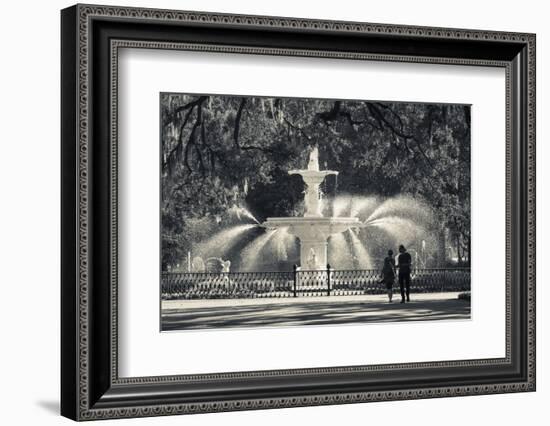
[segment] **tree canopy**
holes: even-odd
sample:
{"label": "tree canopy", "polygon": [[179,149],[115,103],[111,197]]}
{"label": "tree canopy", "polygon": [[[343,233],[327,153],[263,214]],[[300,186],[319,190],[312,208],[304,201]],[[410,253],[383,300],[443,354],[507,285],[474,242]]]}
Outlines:
{"label": "tree canopy", "polygon": [[470,105],[289,98],[278,98],[175,94],[163,93],[160,98],[162,151],[162,268],[180,262],[194,243],[209,235],[231,207],[244,203],[260,221],[269,216],[290,216],[299,214],[303,185],[299,177],[287,175],[287,170],[305,167],[310,147],[319,146],[321,169],[339,170],[340,176],[327,178],[323,186],[324,193],[368,194],[389,197],[399,194],[420,198],[433,208],[441,226],[447,229],[455,244],[459,258],[469,259],[470,235]]}

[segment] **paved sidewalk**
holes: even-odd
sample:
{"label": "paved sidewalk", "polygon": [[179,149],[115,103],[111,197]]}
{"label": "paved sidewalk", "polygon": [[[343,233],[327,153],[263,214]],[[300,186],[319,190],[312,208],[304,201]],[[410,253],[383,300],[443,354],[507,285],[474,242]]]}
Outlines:
{"label": "paved sidewalk", "polygon": [[439,293],[411,294],[411,302],[400,304],[400,295],[394,295],[394,303],[388,303],[386,295],[336,296],[317,296],[313,297],[250,299],[170,300],[162,302],[162,331],[192,329],[239,327],[310,325],[379,322],[442,320],[464,320],[470,318],[470,301],[458,300],[456,292]]}

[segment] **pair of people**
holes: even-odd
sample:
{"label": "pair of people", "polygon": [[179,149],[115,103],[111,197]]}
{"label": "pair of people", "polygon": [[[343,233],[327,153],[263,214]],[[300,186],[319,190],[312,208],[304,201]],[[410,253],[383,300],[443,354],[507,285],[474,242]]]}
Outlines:
{"label": "pair of people", "polygon": [[393,256],[393,251],[389,249],[388,255],[384,260],[384,265],[382,270],[383,282],[385,283],[388,294],[388,298],[390,303],[392,302],[393,290],[393,286],[396,274],[396,267],[398,270],[398,277],[401,295],[401,303],[410,302],[410,293],[411,271],[412,258],[403,245],[399,245],[399,254],[397,257],[397,264]]}

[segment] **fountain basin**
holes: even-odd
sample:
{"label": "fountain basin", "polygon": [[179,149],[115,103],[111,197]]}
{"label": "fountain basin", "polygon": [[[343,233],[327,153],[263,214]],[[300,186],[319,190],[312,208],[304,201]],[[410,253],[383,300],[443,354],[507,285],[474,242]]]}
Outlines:
{"label": "fountain basin", "polygon": [[319,184],[323,181],[326,176],[333,175],[337,175],[340,173],[337,171],[326,170],[322,171],[316,170],[310,170],[306,169],[304,170],[289,170],[287,173],[290,175],[299,175],[303,177],[305,183],[311,182]]}
{"label": "fountain basin", "polygon": [[314,270],[325,269],[327,264],[327,254],[328,238],[330,235],[344,232],[351,228],[358,228],[366,226],[356,217],[275,217],[266,219],[262,226],[269,229],[287,228],[289,233],[299,238],[300,242],[300,257],[302,264],[300,265],[303,269]]}

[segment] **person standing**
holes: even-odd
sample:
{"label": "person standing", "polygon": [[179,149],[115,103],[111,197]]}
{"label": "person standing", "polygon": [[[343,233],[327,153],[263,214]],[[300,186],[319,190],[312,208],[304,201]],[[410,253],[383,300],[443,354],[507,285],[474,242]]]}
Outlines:
{"label": "person standing", "polygon": [[399,270],[398,274],[398,278],[400,287],[401,297],[402,298],[401,303],[410,302],[410,291],[411,271],[411,267],[412,259],[410,254],[408,253],[403,245],[399,245],[399,253],[397,260],[397,266]]}
{"label": "person standing", "polygon": [[382,270],[382,281],[385,285],[387,290],[388,298],[389,303],[391,303],[393,294],[393,286],[396,274],[395,271],[395,260],[393,256],[393,251],[389,249],[388,255],[384,260],[384,264]]}

